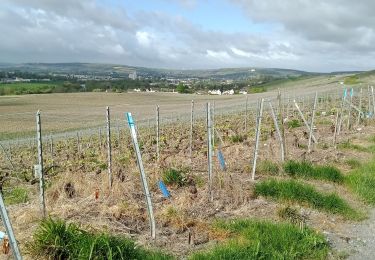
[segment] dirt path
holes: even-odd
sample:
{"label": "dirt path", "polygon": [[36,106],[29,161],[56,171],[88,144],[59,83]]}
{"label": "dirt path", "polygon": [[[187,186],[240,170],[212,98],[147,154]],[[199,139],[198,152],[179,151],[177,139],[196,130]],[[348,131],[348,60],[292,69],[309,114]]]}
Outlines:
{"label": "dirt path", "polygon": [[354,260],[375,259],[375,209],[371,209],[369,212],[369,218],[364,221],[359,222],[355,223],[349,223],[342,227],[342,232],[334,234],[330,233],[326,234],[331,242],[334,249],[338,251],[338,255],[343,257],[348,256],[347,259]]}

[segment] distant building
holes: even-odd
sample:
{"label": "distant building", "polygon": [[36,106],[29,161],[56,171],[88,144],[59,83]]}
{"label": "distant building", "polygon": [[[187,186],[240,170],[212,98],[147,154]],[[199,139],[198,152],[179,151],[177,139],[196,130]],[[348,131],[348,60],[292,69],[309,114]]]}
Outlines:
{"label": "distant building", "polygon": [[222,95],[222,92],[219,90],[209,90],[208,93],[212,95]]}
{"label": "distant building", "polygon": [[137,88],[139,89],[134,89],[134,92],[141,92],[141,89]]}
{"label": "distant building", "polygon": [[129,78],[133,80],[136,80],[137,78],[137,74],[135,70],[134,72],[129,74]]}
{"label": "distant building", "polygon": [[240,90],[239,92],[240,94],[244,94],[244,95],[248,94],[248,92],[244,90]]}
{"label": "distant building", "polygon": [[221,94],[226,95],[233,95],[234,94],[234,90],[232,89],[230,90],[225,91]]}

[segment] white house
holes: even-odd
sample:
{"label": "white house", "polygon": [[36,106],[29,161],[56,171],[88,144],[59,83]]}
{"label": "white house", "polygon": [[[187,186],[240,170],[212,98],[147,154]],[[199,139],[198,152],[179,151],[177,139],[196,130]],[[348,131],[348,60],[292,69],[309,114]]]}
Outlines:
{"label": "white house", "polygon": [[212,95],[222,95],[222,94],[220,90],[209,90],[208,93]]}
{"label": "white house", "polygon": [[234,94],[234,90],[232,89],[230,90],[225,91],[221,94],[226,95],[233,95]]}
{"label": "white house", "polygon": [[244,90],[239,91],[240,94],[244,94],[244,95],[248,94],[248,92]]}

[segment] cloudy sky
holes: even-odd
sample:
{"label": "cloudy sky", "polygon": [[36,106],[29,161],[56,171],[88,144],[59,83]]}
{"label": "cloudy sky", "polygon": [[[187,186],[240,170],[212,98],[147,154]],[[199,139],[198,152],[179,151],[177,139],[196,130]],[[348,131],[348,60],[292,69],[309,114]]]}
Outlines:
{"label": "cloudy sky", "polygon": [[187,69],[198,68],[243,67],[274,67],[298,69],[313,71],[361,70],[375,69],[375,63],[375,1],[371,0],[354,1],[348,0],[199,0],[0,0],[0,62],[98,62],[150,67]]}

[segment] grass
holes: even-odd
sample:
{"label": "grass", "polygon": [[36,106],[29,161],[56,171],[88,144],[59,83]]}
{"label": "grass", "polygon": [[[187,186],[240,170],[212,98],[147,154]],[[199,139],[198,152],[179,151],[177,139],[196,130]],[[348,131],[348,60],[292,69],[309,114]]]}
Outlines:
{"label": "grass", "polygon": [[272,179],[255,184],[255,193],[257,196],[261,195],[266,197],[275,199],[281,201],[297,202],[320,210],[323,210],[330,213],[339,214],[349,219],[360,219],[361,215],[349,206],[345,201],[335,194],[325,194],[317,191],[313,186],[292,180],[280,181],[274,180]]}
{"label": "grass", "polygon": [[345,164],[347,164],[351,169],[355,169],[361,167],[361,165],[362,165],[360,161],[354,158],[352,158],[347,160],[346,159]]}
{"label": "grass", "polygon": [[283,166],[285,173],[294,177],[298,177],[310,179],[315,179],[326,180],[338,183],[342,183],[344,181],[344,177],[340,171],[340,170],[332,166],[325,166],[313,165],[312,163],[305,161],[300,162],[292,160],[288,160],[290,161],[285,162]]}
{"label": "grass", "polygon": [[81,229],[76,224],[68,224],[62,220],[54,220],[50,218],[42,221],[40,225],[35,232],[33,237],[34,241],[27,245],[29,252],[36,257],[45,257],[49,259],[136,259],[173,259],[169,255],[144,249],[135,245],[134,241],[125,237],[113,236],[103,233],[96,234],[87,232]]}
{"label": "grass", "polygon": [[341,143],[337,145],[337,148],[342,149],[351,150],[355,150],[361,152],[368,152],[372,151],[370,149],[360,145],[353,144],[348,140],[346,141]]}
{"label": "grass", "polygon": [[27,189],[20,187],[14,187],[16,188],[12,188],[4,189],[3,196],[4,194],[4,201],[6,205],[10,205],[24,203],[28,201],[28,193]]}
{"label": "grass", "polygon": [[297,119],[293,119],[293,120],[287,122],[287,125],[289,129],[294,128],[300,127],[301,126],[301,122]]}
{"label": "grass", "polygon": [[260,171],[261,173],[272,174],[270,175],[275,175],[279,173],[280,169],[279,165],[269,160],[263,160],[265,161],[260,161],[257,167],[258,167],[258,171]]}
{"label": "grass", "polygon": [[239,219],[225,222],[221,221],[215,224],[215,227],[230,233],[230,238],[228,241],[218,245],[209,251],[197,252],[189,258],[193,260],[228,259],[326,259],[329,247],[323,235],[317,233],[310,229],[306,229],[302,230],[293,225],[284,223],[278,224],[267,221],[249,220],[243,220]]}
{"label": "grass", "polygon": [[366,164],[365,164],[351,172],[346,178],[346,184],[368,204],[375,205],[375,162],[374,160]]}
{"label": "grass", "polygon": [[172,168],[165,170],[162,175],[162,178],[163,180],[166,185],[177,185],[175,186],[181,187],[185,185],[186,181],[186,179],[185,174],[183,170],[175,169],[176,168]]}
{"label": "grass", "polygon": [[246,138],[245,136],[236,134],[237,135],[230,136],[230,141],[233,143],[239,143],[243,142]]}

